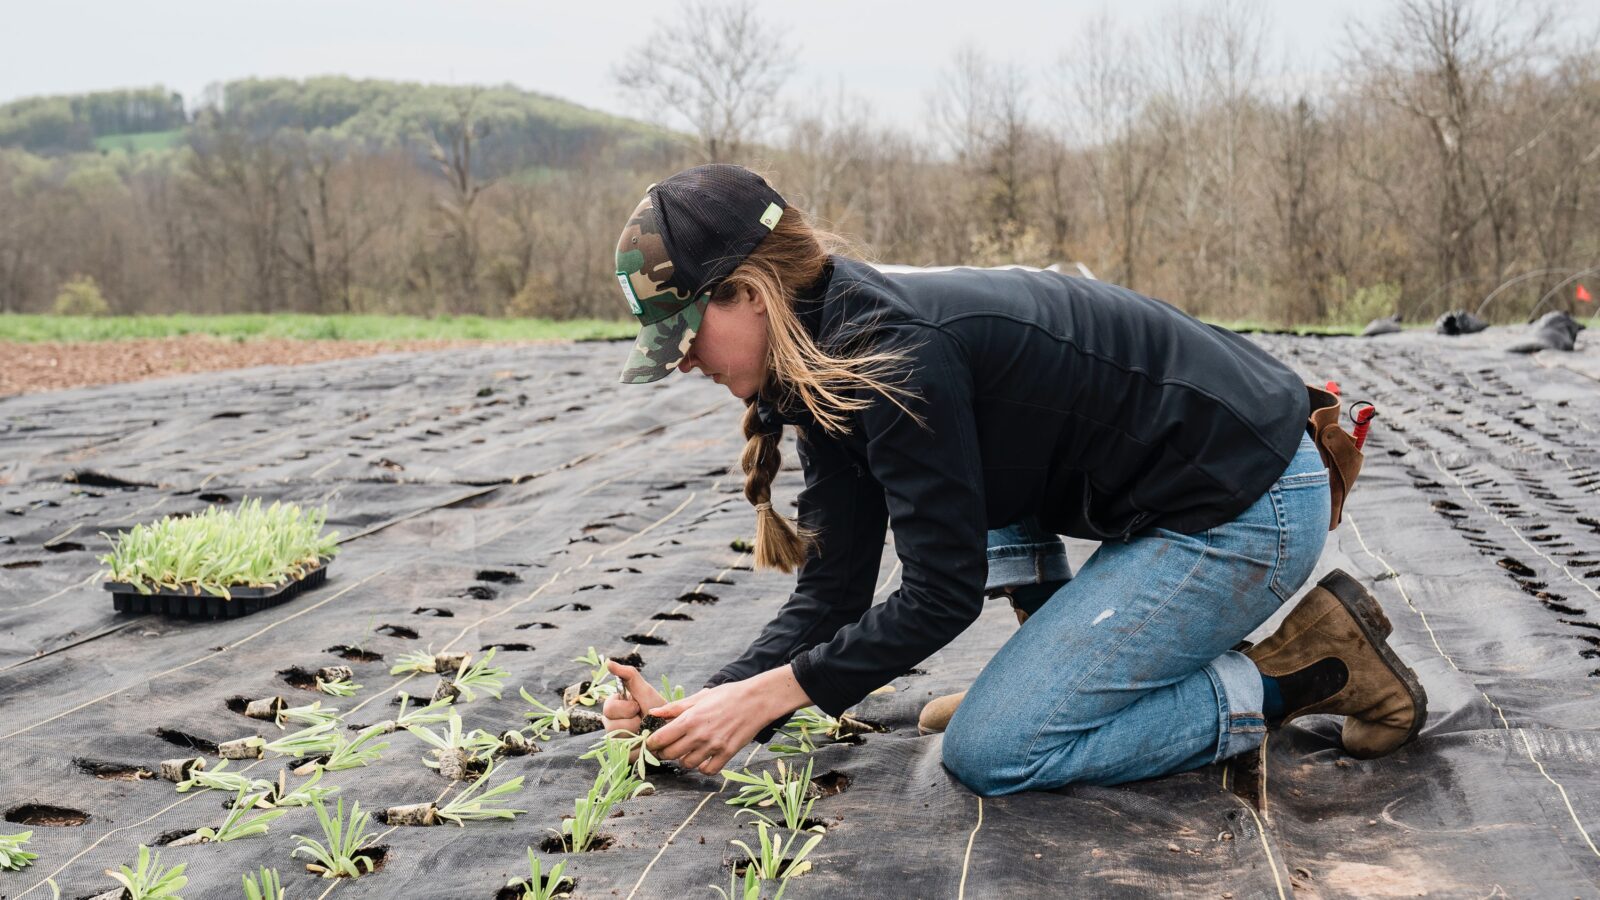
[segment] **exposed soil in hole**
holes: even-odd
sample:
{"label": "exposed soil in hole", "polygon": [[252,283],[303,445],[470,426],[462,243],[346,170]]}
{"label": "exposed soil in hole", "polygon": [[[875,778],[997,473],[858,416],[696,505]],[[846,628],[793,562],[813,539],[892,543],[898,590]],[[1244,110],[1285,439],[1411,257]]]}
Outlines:
{"label": "exposed soil in hole", "polygon": [[515,626],[515,630],[538,629],[554,629],[560,627],[550,623],[539,621],[534,621],[521,624]]}
{"label": "exposed soil in hole", "polygon": [[480,651],[498,650],[504,652],[524,652],[531,651],[535,649],[532,645],[526,643],[514,642],[490,643],[482,646]]}
{"label": "exposed soil in hole", "polygon": [[1498,565],[1515,575],[1526,577],[1530,577],[1535,574],[1534,570],[1514,558],[1508,557],[1503,557],[1496,561]]}
{"label": "exposed soil in hole", "polygon": [[704,580],[703,584],[713,584],[730,586],[738,583],[725,575],[719,575]]}
{"label": "exposed soil in hole", "polygon": [[464,589],[461,593],[461,596],[467,597],[479,600],[491,600],[495,599],[499,596],[499,592],[495,589],[484,585],[474,585]]}
{"label": "exposed soil in hole", "polygon": [[579,611],[589,611],[591,608],[588,604],[574,602],[559,605],[551,609],[551,611],[560,611],[564,610]]}
{"label": "exposed soil in hole", "polygon": [[607,573],[617,573],[642,574],[642,571],[636,568],[629,566],[624,566],[622,567],[614,567],[603,570]]}
{"label": "exposed soil in hole", "polygon": [[[498,890],[494,896],[494,900],[520,900],[524,895],[522,888],[509,885]],[[578,883],[577,878],[562,874],[561,879],[566,885],[560,894],[554,896],[565,897],[571,895],[576,891]],[[541,879],[541,889],[548,890],[551,886],[551,879],[549,875],[544,875]],[[546,851],[550,852],[561,852],[559,851]]]}
{"label": "exposed soil in hole", "polygon": [[34,568],[42,565],[42,561],[38,560],[24,560],[2,564],[0,568],[11,570],[19,569]]}
{"label": "exposed soil in hole", "polygon": [[367,663],[383,661],[384,656],[379,653],[341,644],[327,648],[326,652],[333,653],[347,660]]}
{"label": "exposed soil in hole", "polygon": [[678,602],[692,603],[706,605],[717,603],[719,598],[714,595],[698,591],[692,591],[682,595],[677,598]]}
{"label": "exposed soil in hole", "polygon": [[316,678],[314,673],[302,667],[296,666],[277,672],[284,682],[293,687],[304,690],[316,691]]}
{"label": "exposed soil in hole", "polygon": [[66,541],[61,541],[52,544],[44,545],[44,549],[50,552],[55,553],[71,552],[82,551],[86,549],[85,545],[76,542]]}
{"label": "exposed soil in hole", "polygon": [[606,583],[594,583],[581,586],[576,590],[580,592],[598,589],[603,590],[612,590],[615,588],[611,585]]}
{"label": "exposed soil in hole", "polygon": [[651,619],[665,621],[693,621],[692,617],[686,613],[676,612],[661,612],[653,615]]}
{"label": "exposed soil in hole", "polygon": [[477,581],[496,583],[517,583],[522,581],[522,577],[513,572],[501,570],[493,570],[488,569],[478,571],[474,576]]}
{"label": "exposed soil in hole", "polygon": [[418,639],[419,635],[417,631],[411,628],[403,626],[391,624],[385,624],[378,626],[375,630],[378,633],[400,638],[412,640]]}
{"label": "exposed soil in hole", "polygon": [[136,781],[154,778],[156,773],[141,766],[75,757],[73,764],[79,771],[93,776],[101,780]]}
{"label": "exposed soil in hole", "polygon": [[78,470],[62,476],[63,483],[70,483],[90,487],[130,489],[156,487],[154,484],[133,481],[89,470]]}
{"label": "exposed soil in hole", "polygon": [[[389,848],[386,844],[362,849],[353,854],[353,858],[358,858],[364,857],[371,862],[371,873],[375,874],[382,870],[387,860]],[[361,866],[364,873],[367,867]]]}
{"label": "exposed soil in hole", "polygon": [[40,804],[25,804],[8,809],[4,816],[5,821],[29,826],[48,827],[72,827],[84,825],[90,818],[89,814],[76,809]]}
{"label": "exposed soil in hole", "polygon": [[240,714],[244,714],[251,699],[239,695],[235,695],[224,700],[226,708],[235,713]]}
{"label": "exposed soil in hole", "polygon": [[1431,501],[1431,507],[1435,510],[1443,510],[1458,511],[1463,509],[1463,507],[1451,501],[1439,499]]}
{"label": "exposed soil in hole", "polygon": [[438,617],[454,617],[453,611],[444,608],[436,607],[419,607],[412,611],[415,615],[426,615]]}
{"label": "exposed soil in hole", "polygon": [[150,846],[166,846],[182,838],[184,838],[196,832],[199,828],[180,828],[163,832],[152,841]]}
{"label": "exposed soil in hole", "polygon": [[[542,840],[539,847],[542,852],[551,853],[568,853],[572,852],[567,845],[565,838],[553,835]],[[609,835],[600,834],[593,837],[587,852],[595,852],[609,849],[615,842],[615,838]]]}
{"label": "exposed soil in hole", "polygon": [[627,557],[630,559],[653,558],[659,559],[662,558],[660,554],[652,552],[647,551],[631,554]]}
{"label": "exposed soil in hole", "polygon": [[212,503],[220,503],[224,504],[233,502],[231,496],[221,493],[209,492],[198,494],[197,499],[203,502]]}
{"label": "exposed soil in hole", "polygon": [[646,666],[641,655],[636,651],[622,656],[612,656],[611,659],[624,665],[628,665],[641,670]]}
{"label": "exposed soil in hole", "polygon": [[651,646],[665,646],[669,643],[664,639],[653,635],[641,633],[634,633],[623,636],[623,641],[628,643]]}
{"label": "exposed soil in hole", "polygon": [[177,730],[164,728],[157,728],[154,732],[155,736],[177,746],[208,753],[216,753],[218,748],[216,742]]}
{"label": "exposed soil in hole", "polygon": [[836,795],[843,792],[849,788],[851,781],[850,777],[842,772],[831,771],[813,778],[812,782],[819,792],[819,796],[825,797]]}

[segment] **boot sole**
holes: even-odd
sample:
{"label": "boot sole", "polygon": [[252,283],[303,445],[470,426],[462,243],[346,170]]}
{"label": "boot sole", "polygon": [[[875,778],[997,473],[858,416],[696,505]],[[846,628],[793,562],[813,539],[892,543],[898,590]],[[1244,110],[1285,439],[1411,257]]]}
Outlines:
{"label": "boot sole", "polygon": [[1389,670],[1402,684],[1413,702],[1415,713],[1412,725],[1396,749],[1412,741],[1427,722],[1427,699],[1425,691],[1414,671],[1397,656],[1387,644],[1387,638],[1392,632],[1392,625],[1375,597],[1353,578],[1342,570],[1335,569],[1319,581],[1319,585],[1329,591],[1351,615],[1369,643]]}

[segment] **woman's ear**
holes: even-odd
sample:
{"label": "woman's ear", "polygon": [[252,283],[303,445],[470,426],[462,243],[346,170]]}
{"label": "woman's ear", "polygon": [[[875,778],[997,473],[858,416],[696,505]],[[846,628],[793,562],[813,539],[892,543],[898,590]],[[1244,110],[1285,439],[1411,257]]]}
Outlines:
{"label": "woman's ear", "polygon": [[751,308],[754,313],[759,316],[764,316],[766,311],[766,306],[764,298],[748,286],[741,286],[739,290],[742,299],[746,300],[751,304]]}

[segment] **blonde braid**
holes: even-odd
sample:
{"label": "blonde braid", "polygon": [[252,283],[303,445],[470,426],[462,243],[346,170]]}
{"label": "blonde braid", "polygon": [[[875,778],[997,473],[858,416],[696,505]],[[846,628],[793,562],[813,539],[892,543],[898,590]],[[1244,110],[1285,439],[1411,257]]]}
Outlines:
{"label": "blonde braid", "polygon": [[782,430],[770,431],[765,429],[752,400],[747,406],[743,421],[743,428],[747,441],[741,456],[741,466],[746,475],[744,494],[757,511],[757,523],[755,543],[755,563],[758,568],[792,572],[802,564],[814,540],[814,536],[774,509],[771,500],[771,485],[780,468]]}

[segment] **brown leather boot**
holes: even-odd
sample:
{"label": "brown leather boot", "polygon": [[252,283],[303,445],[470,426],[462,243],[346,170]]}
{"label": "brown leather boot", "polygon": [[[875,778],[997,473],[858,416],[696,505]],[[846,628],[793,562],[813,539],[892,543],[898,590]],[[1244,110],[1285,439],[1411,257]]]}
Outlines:
{"label": "brown leather boot", "polygon": [[[938,697],[926,704],[919,716],[918,725],[919,734],[924,735],[943,732],[966,694],[966,691]],[[1029,614],[1021,609],[1013,607],[1020,627],[1027,619]]]}
{"label": "brown leather boot", "polygon": [[1245,651],[1264,675],[1279,679],[1280,685],[1298,680],[1307,685],[1333,671],[1338,689],[1332,693],[1284,690],[1287,708],[1281,722],[1320,712],[1346,716],[1342,734],[1345,751],[1354,756],[1367,759],[1389,754],[1414,738],[1426,721],[1426,695],[1413,670],[1404,664],[1385,643],[1392,627],[1376,599],[1348,574],[1334,569],[1309,591],[1271,636]]}

